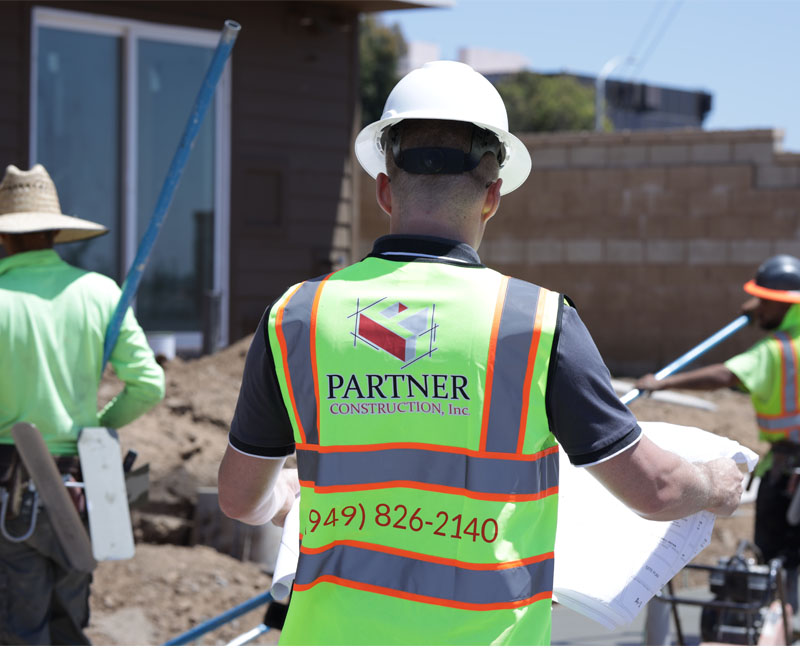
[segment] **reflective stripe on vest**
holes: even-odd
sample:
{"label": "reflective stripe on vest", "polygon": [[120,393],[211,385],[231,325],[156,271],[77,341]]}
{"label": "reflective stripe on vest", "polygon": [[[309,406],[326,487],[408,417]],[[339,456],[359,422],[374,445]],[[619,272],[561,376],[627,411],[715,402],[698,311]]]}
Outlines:
{"label": "reflective stripe on vest", "polygon": [[[345,541],[314,549],[300,548],[303,558],[295,578],[295,590],[300,591],[308,590],[318,582],[324,580],[347,586],[383,594],[462,609],[484,610],[518,608],[551,596],[554,563],[553,552],[523,561],[489,564],[478,564],[445,560],[441,558],[384,547],[350,541]],[[413,594],[409,594],[408,584],[414,584]]]}
{"label": "reflective stripe on vest", "polygon": [[[309,280],[292,289],[276,311],[273,327],[280,346],[280,357],[283,362],[283,373],[289,379],[286,383],[286,387],[292,407],[290,414],[301,440],[313,444],[319,441],[317,407],[318,399],[297,399],[298,395],[314,395],[316,391],[315,373],[306,370],[314,367],[313,348],[313,334],[320,289],[330,275],[321,280]],[[298,316],[284,325],[284,313],[289,306]]]}
{"label": "reflective stripe on vest", "polygon": [[758,425],[762,432],[763,437],[773,441],[783,439],[787,439],[796,443],[800,443],[800,409],[798,409],[798,356],[794,342],[787,332],[779,331],[774,334],[774,338],[780,349],[781,370],[780,393],[780,411],[776,413],[766,413],[761,410],[756,414]]}
{"label": "reflective stripe on vest", "polygon": [[[549,609],[530,605],[551,599],[558,484],[558,447],[548,428],[544,400],[550,357],[563,299],[557,294],[486,269],[371,259],[291,289],[271,309],[268,332],[282,394],[294,428],[301,485],[301,554],[295,585],[294,611],[308,613],[314,608],[314,586],[343,590],[326,611],[332,616],[358,600],[349,590],[460,610],[505,611],[548,635]],[[507,618],[491,618],[499,636],[508,626]]]}
{"label": "reflective stripe on vest", "polygon": [[396,444],[392,445],[325,447],[298,445],[297,452],[300,483],[321,492],[338,492],[389,487],[420,487],[430,491],[466,495],[472,498],[508,502],[536,500],[556,493],[558,486],[558,448],[554,446],[540,453],[515,457],[497,454],[492,457],[474,452],[444,447]]}

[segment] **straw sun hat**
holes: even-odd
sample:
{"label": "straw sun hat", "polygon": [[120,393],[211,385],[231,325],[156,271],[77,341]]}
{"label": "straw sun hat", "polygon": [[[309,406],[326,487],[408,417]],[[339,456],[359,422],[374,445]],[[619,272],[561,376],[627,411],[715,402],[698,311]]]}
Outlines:
{"label": "straw sun hat", "polygon": [[56,188],[47,171],[40,163],[28,171],[22,171],[12,164],[8,166],[0,186],[0,234],[20,234],[52,230],[58,230],[54,243],[62,243],[76,241],[94,237],[107,233],[107,228],[100,224],[62,214]]}

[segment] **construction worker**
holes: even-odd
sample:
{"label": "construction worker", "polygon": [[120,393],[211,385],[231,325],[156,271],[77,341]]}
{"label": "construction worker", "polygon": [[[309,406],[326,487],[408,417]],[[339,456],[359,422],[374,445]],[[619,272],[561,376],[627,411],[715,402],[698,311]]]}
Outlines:
{"label": "construction worker", "polygon": [[800,372],[798,365],[800,342],[800,259],[787,255],[776,255],[764,261],[757,270],[755,277],[744,285],[744,291],[753,296],[743,304],[742,309],[758,326],[770,334],[744,352],[724,362],[669,376],[657,381],[651,373],[637,380],[636,387],[644,392],[674,388],[710,390],[722,388],[738,388],[749,392],[756,415],[760,439],[770,443],[770,449],[755,471],[760,477],[757,498],[754,542],[763,554],[765,562],[781,556],[787,571],[787,595],[794,612],[798,610],[797,576],[800,563],[800,526],[788,524],[786,513],[797,481],[795,472],[800,466]]}
{"label": "construction worker", "polygon": [[[126,387],[98,412],[97,405],[105,333],[121,295],[118,285],[108,277],[76,268],[63,261],[52,244],[80,241],[104,234],[108,230],[102,225],[62,214],[54,183],[43,166],[37,165],[27,172],[9,164],[0,186],[0,241],[8,254],[0,263],[0,477],[11,475],[20,462],[10,430],[15,423],[30,422],[40,430],[49,451],[53,454],[61,474],[76,480],[81,480],[76,441],[82,427],[122,427],[159,402],[164,396],[164,371],[160,368],[132,311],[128,311],[109,361]],[[48,512],[40,507],[32,534],[23,541],[13,540],[24,535],[33,514],[22,507],[18,513],[6,512],[4,535],[0,535],[0,643],[16,645],[84,645],[90,643],[82,630],[88,623],[91,574],[72,568],[54,533]],[[86,522],[85,501],[79,489],[70,488],[76,506]]]}
{"label": "construction worker", "polygon": [[294,499],[289,472],[279,473],[284,457],[296,449],[300,486],[301,553],[281,644],[549,644],[558,485],[558,441],[575,464],[584,466],[636,511],[655,519],[673,519],[705,508],[726,515],[739,503],[741,475],[731,460],[692,465],[644,438],[632,414],[616,399],[607,369],[576,312],[560,294],[486,268],[476,253],[488,221],[497,213],[501,196],[521,186],[532,167],[528,150],[508,129],[505,106],[495,88],[469,65],[439,60],[407,74],[390,93],[381,119],[362,130],[354,144],[358,161],[376,179],[377,201],[389,217],[389,235],[378,239],[366,259],[336,272],[295,285],[267,309],[248,352],[242,386],[219,476],[219,500],[224,513],[254,525],[283,515]]}

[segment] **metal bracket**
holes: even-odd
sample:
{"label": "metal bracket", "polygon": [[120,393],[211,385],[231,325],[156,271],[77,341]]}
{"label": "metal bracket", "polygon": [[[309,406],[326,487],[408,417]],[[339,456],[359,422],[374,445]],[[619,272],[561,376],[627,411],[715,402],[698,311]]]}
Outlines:
{"label": "metal bracket", "polygon": [[9,498],[9,492],[4,488],[0,488],[0,534],[7,540],[11,542],[17,543],[25,541],[30,538],[35,529],[38,517],[39,496],[32,481],[29,481],[28,491],[33,494],[33,501],[31,519],[28,530],[20,536],[14,536],[6,529],[6,520]]}

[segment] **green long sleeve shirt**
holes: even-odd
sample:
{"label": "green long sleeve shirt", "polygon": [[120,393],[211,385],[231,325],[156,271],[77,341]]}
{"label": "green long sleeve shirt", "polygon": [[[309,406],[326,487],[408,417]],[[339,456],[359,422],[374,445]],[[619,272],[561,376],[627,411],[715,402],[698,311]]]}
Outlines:
{"label": "green long sleeve shirt", "polygon": [[0,444],[13,444],[11,429],[16,422],[31,422],[39,428],[51,453],[55,455],[73,455],[77,453],[77,435],[86,426],[121,427],[151,408],[163,398],[165,387],[164,376],[131,309],[126,312],[110,362],[116,374],[126,385],[98,414],[97,403],[105,332],[121,295],[120,287],[108,277],[69,265],[52,249],[14,254],[0,261]]}

